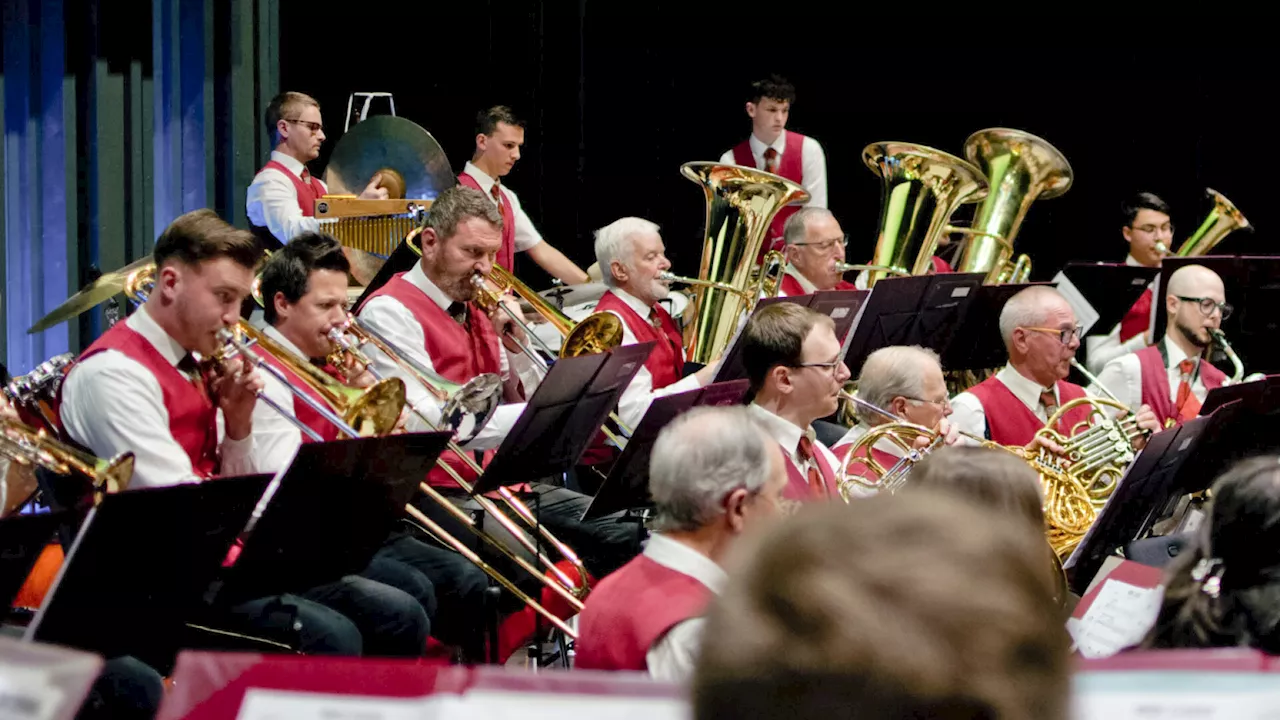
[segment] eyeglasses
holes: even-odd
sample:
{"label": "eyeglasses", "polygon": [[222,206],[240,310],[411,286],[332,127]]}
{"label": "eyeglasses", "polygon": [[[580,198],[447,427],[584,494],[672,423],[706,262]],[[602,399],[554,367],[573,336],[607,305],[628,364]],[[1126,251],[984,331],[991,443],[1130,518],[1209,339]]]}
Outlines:
{"label": "eyeglasses", "polygon": [[833,361],[824,363],[815,362],[805,363],[798,363],[790,366],[795,368],[810,367],[823,368],[830,374],[833,376],[836,374],[836,368],[843,363],[841,359],[837,359]]}
{"label": "eyeglasses", "polygon": [[1021,327],[1025,330],[1034,331],[1049,334],[1058,334],[1060,341],[1064,345],[1068,345],[1075,339],[1081,338],[1083,329],[1082,325],[1077,325],[1073,328],[1068,329],[1035,327]]}
{"label": "eyeglasses", "polygon": [[842,249],[846,248],[848,243],[848,238],[846,236],[839,238],[813,242],[800,242],[792,243],[793,246],[807,246],[815,248],[819,252],[828,252],[838,245]]}
{"label": "eyeglasses", "polygon": [[323,124],[311,121],[307,121],[299,119],[287,119],[286,117],[285,121],[291,123],[302,125],[309,129],[314,134],[323,132]]}
{"label": "eyeglasses", "polygon": [[1200,311],[1207,317],[1212,315],[1215,309],[1220,310],[1222,320],[1227,319],[1231,314],[1233,310],[1233,306],[1225,302],[1220,303],[1211,298],[1205,297],[1194,297],[1174,296],[1181,301],[1188,302],[1197,303]]}
{"label": "eyeglasses", "polygon": [[928,399],[904,396],[905,399],[917,402],[928,403],[936,406],[945,411],[951,404],[949,398],[944,398],[941,400],[930,400]]}
{"label": "eyeglasses", "polygon": [[1149,235],[1154,235],[1158,231],[1162,233],[1171,235],[1173,232],[1173,227],[1172,223],[1165,223],[1159,226],[1151,224],[1140,226],[1131,226],[1133,229]]}

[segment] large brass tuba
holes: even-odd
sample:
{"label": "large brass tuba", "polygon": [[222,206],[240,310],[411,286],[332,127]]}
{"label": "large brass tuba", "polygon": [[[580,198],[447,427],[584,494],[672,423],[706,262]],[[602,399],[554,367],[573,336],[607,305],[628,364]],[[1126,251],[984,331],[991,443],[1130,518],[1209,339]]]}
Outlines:
{"label": "large brass tuba", "polygon": [[751,311],[765,278],[756,271],[756,262],[770,224],[777,212],[787,205],[807,201],[810,195],[799,185],[785,178],[753,168],[709,162],[689,162],[681,166],[681,174],[703,188],[707,206],[705,232],[698,279],[716,285],[699,285],[695,292],[696,318],[685,330],[686,360],[707,365],[722,353],[735,334],[743,314]]}
{"label": "large brass tuba", "polygon": [[895,142],[869,144],[862,152],[863,162],[882,178],[881,204],[878,236],[872,261],[868,266],[867,288],[871,287],[881,278],[892,275],[904,276],[925,274],[930,266],[940,238],[944,232],[959,230],[948,225],[949,218],[961,204],[980,200],[987,195],[986,181],[981,171],[971,163],[941,151],[921,145]]}
{"label": "large brass tuba", "polygon": [[[1176,257],[1189,257],[1206,255],[1227,235],[1236,230],[1252,231],[1253,228],[1245,217],[1227,197],[1211,188],[1206,188],[1206,194],[1214,200],[1213,208],[1196,231],[1183,242],[1176,253]],[[1161,243],[1157,243],[1157,250],[1163,255],[1168,255],[1168,249]]]}
{"label": "large brass tuba", "polygon": [[1029,207],[1037,198],[1048,199],[1062,195],[1070,188],[1073,178],[1071,167],[1060,151],[1039,137],[1017,130],[992,127],[972,134],[965,143],[965,156],[986,173],[990,193],[977,211],[971,226],[972,235],[964,247],[956,271],[963,273],[986,273],[986,284],[1024,281],[1030,273],[1030,260],[1025,254],[1014,260],[1014,240]]}

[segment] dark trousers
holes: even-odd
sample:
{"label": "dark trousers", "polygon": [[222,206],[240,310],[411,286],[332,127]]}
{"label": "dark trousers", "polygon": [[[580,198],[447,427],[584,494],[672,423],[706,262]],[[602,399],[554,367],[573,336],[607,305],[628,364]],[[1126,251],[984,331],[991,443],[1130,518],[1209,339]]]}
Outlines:
{"label": "dark trousers", "polygon": [[300,594],[305,598],[339,612],[356,625],[363,640],[363,655],[368,656],[405,657],[421,657],[431,627],[426,611],[418,599],[398,588],[360,576],[350,575],[338,581],[306,590]]}
{"label": "dark trousers", "polygon": [[106,661],[99,676],[92,686],[85,700],[76,716],[77,720],[95,720],[99,718],[111,718],[123,720],[148,720],[154,717],[162,700],[164,691],[162,676],[150,666],[130,656],[121,656]]}
{"label": "dark trousers", "polygon": [[428,580],[434,589],[434,607],[432,611],[432,634],[443,643],[462,649],[469,660],[480,663],[483,659],[484,596],[489,580],[485,573],[457,552],[418,539],[406,533],[395,533],[374,557],[376,562],[392,561],[419,574]]}

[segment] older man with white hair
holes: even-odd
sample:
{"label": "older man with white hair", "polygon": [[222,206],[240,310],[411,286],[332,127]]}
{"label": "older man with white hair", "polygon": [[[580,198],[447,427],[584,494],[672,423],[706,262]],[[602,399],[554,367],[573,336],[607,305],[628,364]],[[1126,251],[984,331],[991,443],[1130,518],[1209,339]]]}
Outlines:
{"label": "older man with white hair", "polygon": [[779,296],[786,297],[804,295],[825,290],[854,290],[854,284],[843,280],[843,273],[836,269],[836,263],[845,261],[846,236],[832,213],[827,208],[806,206],[796,211],[785,223],[783,234],[787,264],[781,282]]}
{"label": "older man with white hair", "polygon": [[[989,439],[1002,445],[1027,446],[1052,415],[1064,404],[1087,395],[1085,388],[1066,381],[1073,357],[1081,342],[1081,328],[1070,305],[1054,288],[1046,286],[1031,286],[1019,292],[1007,301],[1000,314],[999,326],[1009,357],[1007,365],[995,375],[952,399],[953,421],[962,431]],[[1076,424],[1089,420],[1089,407],[1078,407],[1061,417],[1055,429],[1066,436]],[[1145,405],[1138,413],[1139,428],[1159,431],[1155,415]]]}
{"label": "older man with white hair", "polygon": [[703,610],[727,580],[721,564],[742,535],[780,513],[787,477],[782,452],[745,406],[695,408],[678,417],[661,431],[651,453],[649,487],[654,506],[653,532],[643,553],[601,581],[589,596],[580,617],[575,667],[583,669],[646,671],[656,679],[678,681],[690,678],[701,640]]}

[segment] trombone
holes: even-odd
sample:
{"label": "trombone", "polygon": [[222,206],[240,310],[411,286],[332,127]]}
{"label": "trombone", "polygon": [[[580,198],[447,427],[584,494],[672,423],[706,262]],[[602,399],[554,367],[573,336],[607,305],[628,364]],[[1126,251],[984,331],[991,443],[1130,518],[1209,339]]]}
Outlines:
{"label": "trombone", "polygon": [[51,438],[43,429],[35,429],[17,420],[0,418],[0,454],[25,466],[39,466],[61,475],[79,474],[90,480],[96,493],[115,493],[126,489],[132,477],[134,465],[134,456],[132,452],[125,452],[108,459],[99,458]]}

